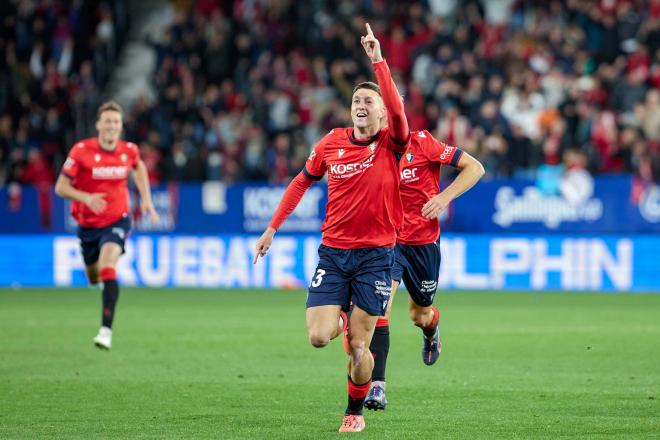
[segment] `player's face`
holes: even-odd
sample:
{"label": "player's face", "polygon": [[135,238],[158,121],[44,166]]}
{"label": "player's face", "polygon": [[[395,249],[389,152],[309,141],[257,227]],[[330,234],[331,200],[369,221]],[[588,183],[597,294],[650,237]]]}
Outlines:
{"label": "player's face", "polygon": [[114,143],[119,139],[122,129],[122,118],[120,113],[112,110],[109,110],[102,113],[96,124],[100,139],[105,143]]}
{"label": "player's face", "polygon": [[358,89],[353,96],[351,108],[351,114],[354,125],[357,128],[362,128],[379,124],[380,119],[385,115],[385,108],[382,99],[377,92],[369,89]]}

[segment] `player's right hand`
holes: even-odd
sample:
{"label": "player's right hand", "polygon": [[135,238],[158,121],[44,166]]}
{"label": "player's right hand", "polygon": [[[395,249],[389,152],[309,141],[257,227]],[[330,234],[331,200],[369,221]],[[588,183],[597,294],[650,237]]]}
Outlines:
{"label": "player's right hand", "polygon": [[380,44],[378,40],[373,33],[369,23],[365,23],[367,35],[361,37],[361,43],[367,55],[373,63],[379,62],[383,60],[381,52]]}
{"label": "player's right hand", "polygon": [[255,247],[255,253],[253,261],[253,264],[255,264],[260,256],[263,257],[266,255],[272,243],[275,231],[272,227],[268,227],[257,241]]}
{"label": "player's right hand", "polygon": [[89,193],[84,203],[91,209],[94,214],[99,214],[105,210],[107,206],[107,203],[104,198],[105,194],[103,193]]}

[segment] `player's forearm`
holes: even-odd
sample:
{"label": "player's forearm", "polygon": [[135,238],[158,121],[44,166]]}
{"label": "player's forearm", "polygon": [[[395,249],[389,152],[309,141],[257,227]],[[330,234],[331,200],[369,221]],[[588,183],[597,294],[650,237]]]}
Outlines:
{"label": "player's forearm", "polygon": [[406,143],[409,137],[409,128],[405,113],[403,101],[392,78],[387,62],[384,60],[380,62],[373,63],[373,67],[379,87],[381,88],[382,97],[387,111],[388,123],[394,140],[400,143]]}
{"label": "player's forearm", "polygon": [[286,219],[295,209],[307,190],[312,185],[313,181],[307,177],[301,172],[293,179],[287,188],[270,222],[269,227],[273,229],[273,233],[279,229],[282,224]]}
{"label": "player's forearm", "polygon": [[67,177],[60,176],[57,181],[55,187],[55,191],[57,195],[63,198],[67,199],[81,203],[87,203],[89,197],[89,193],[79,190],[73,187]]}
{"label": "player's forearm", "polygon": [[134,172],[134,177],[135,183],[141,198],[143,202],[151,202],[151,192],[150,188],[148,175],[148,171],[144,163],[141,160]]}
{"label": "player's forearm", "polygon": [[484,173],[484,169],[479,162],[475,160],[474,163],[471,163],[463,168],[461,170],[455,179],[448,187],[443,190],[442,194],[450,200],[450,201],[455,199],[473,187],[480,179]]}

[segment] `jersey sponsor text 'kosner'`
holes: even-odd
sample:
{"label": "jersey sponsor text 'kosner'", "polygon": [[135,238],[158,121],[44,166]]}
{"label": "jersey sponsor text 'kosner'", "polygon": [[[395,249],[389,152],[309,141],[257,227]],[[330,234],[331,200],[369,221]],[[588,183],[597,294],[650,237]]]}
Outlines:
{"label": "jersey sponsor text 'kosner'", "polygon": [[100,167],[92,167],[92,177],[95,179],[125,179],[127,176],[127,166],[102,166]]}

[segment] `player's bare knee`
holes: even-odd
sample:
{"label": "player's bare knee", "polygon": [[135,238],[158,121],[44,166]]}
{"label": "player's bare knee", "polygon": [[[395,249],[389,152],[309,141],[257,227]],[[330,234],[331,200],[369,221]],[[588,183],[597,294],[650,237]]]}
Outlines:
{"label": "player's bare knee", "polygon": [[414,325],[419,327],[423,327],[427,324],[425,314],[421,311],[415,309],[411,309],[410,312],[410,317]]}
{"label": "player's bare knee", "polygon": [[328,345],[330,338],[325,332],[310,331],[308,335],[309,339],[311,345],[317,348],[322,348]]}

